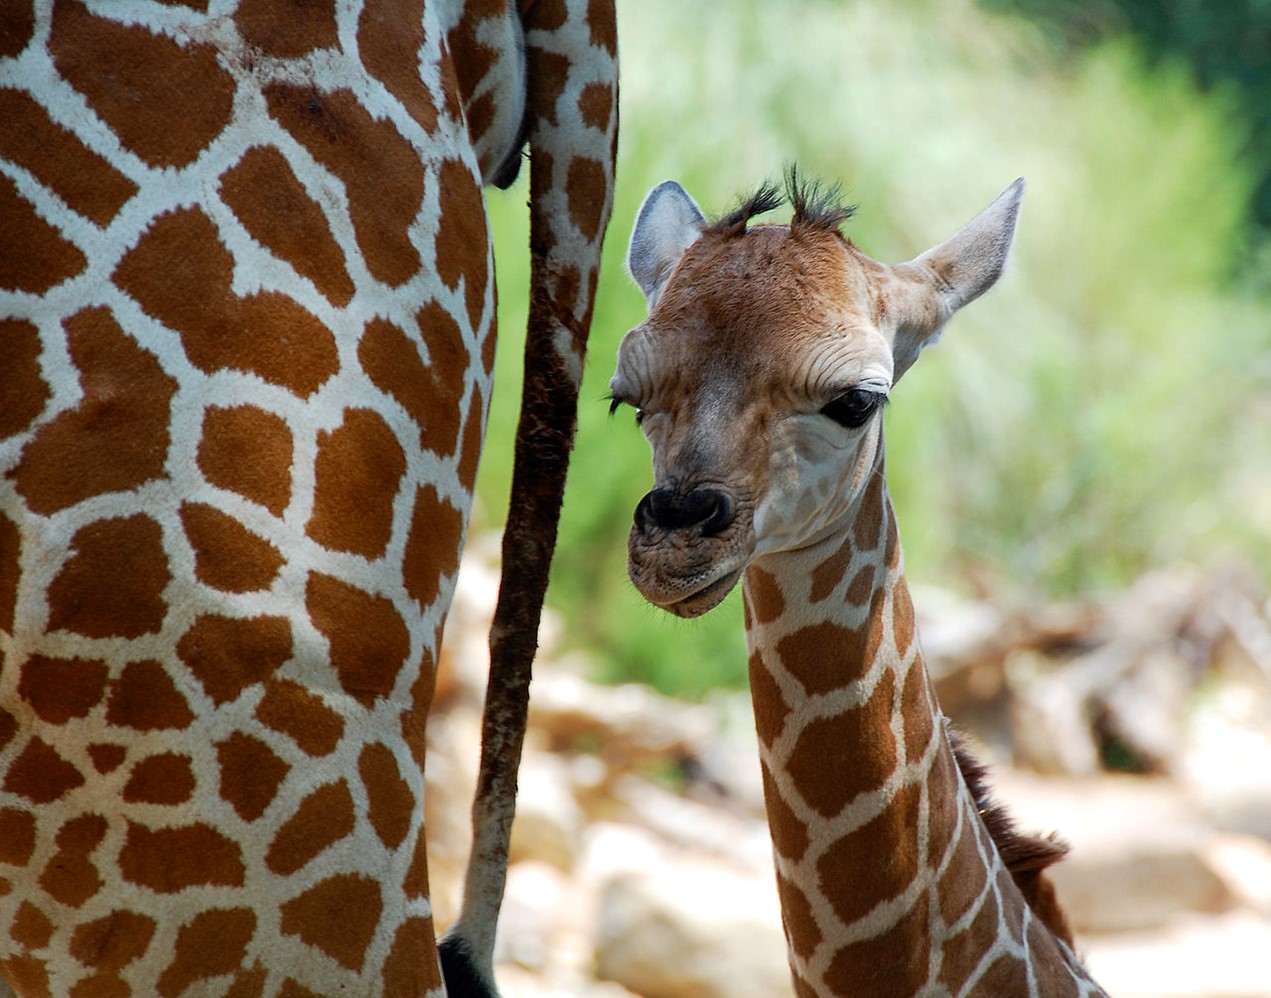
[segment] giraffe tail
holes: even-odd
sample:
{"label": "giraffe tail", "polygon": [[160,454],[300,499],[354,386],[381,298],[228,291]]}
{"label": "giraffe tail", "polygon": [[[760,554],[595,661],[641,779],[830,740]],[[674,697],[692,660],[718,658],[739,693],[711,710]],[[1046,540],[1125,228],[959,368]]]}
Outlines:
{"label": "giraffe tail", "polygon": [[[510,507],[502,544],[502,567],[499,594],[490,634],[491,661],[483,717],[481,759],[472,813],[474,843],[466,874],[462,914],[439,947],[443,973],[450,996],[494,998],[498,993],[493,981],[494,933],[506,880],[508,852],[517,788],[517,776],[528,716],[529,689],[541,615],[555,543],[576,417],[578,384],[555,348],[561,323],[558,306],[546,290],[552,282],[535,274],[526,343],[524,388],[515,448]],[[548,265],[535,254],[535,273]]]}

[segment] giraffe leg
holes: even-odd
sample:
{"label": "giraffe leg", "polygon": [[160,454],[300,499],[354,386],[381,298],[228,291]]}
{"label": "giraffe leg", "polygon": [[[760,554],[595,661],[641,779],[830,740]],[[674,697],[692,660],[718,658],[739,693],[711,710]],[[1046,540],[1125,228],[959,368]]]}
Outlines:
{"label": "giraffe leg", "polygon": [[[533,6],[525,15],[530,107],[532,281],[525,359],[525,383],[517,438],[510,512],[504,537],[501,588],[491,633],[491,666],[483,722],[483,750],[473,811],[474,840],[460,917],[440,947],[443,972],[451,995],[497,996],[493,975],[495,929],[506,880],[509,841],[515,806],[516,780],[527,717],[529,684],[576,419],[576,406],[604,231],[611,207],[617,110],[616,26],[613,4],[567,0],[564,22],[557,24],[554,5]],[[544,71],[544,63],[559,63],[563,54],[570,70],[563,84]]]}

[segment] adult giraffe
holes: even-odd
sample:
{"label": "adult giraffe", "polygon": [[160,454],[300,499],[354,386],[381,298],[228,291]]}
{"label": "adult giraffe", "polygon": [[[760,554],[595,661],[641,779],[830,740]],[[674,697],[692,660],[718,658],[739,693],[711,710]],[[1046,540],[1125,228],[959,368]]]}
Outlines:
{"label": "adult giraffe", "polygon": [[516,773],[505,764],[523,706],[611,194],[617,106],[615,21],[609,0],[343,0],[327,3],[232,0],[73,2],[6,2],[0,15],[0,970],[20,995],[404,995],[441,993],[422,824],[425,721],[484,433],[494,349],[494,287],[480,183],[510,184],[529,138],[532,280],[526,392],[506,558],[509,573],[496,628],[486,766],[474,813],[479,841],[454,951],[469,962],[463,984],[491,992],[490,956]]}
{"label": "adult giraffe", "polygon": [[781,193],[767,186],[730,216],[711,226],[681,187],[669,182],[654,189],[639,212],[629,255],[630,270],[649,300],[650,317],[623,339],[612,384],[613,405],[631,404],[653,449],[655,487],[638,505],[629,544],[631,578],[647,600],[682,617],[696,616],[715,607],[742,577],[751,685],[782,912],[795,988],[798,995],[1053,997],[1103,994],[1081,966],[1044,870],[1066,852],[1057,841],[1017,835],[1006,813],[987,800],[982,771],[949,736],[923,665],[883,468],[882,407],[894,385],[955,311],[989,289],[1003,270],[1024,187],[1019,181],[952,239],[906,264],[889,267],[870,260],[839,234],[850,210],[792,174],[787,189],[795,210],[790,225],[747,226],[750,217],[781,204]]}

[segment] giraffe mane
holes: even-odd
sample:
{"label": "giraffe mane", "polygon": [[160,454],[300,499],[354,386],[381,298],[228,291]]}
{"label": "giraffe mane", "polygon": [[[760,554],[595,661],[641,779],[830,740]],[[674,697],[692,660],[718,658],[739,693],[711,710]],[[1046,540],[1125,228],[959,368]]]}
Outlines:
{"label": "giraffe mane", "polygon": [[791,224],[792,229],[814,230],[837,233],[841,225],[855,214],[856,206],[843,204],[841,184],[827,185],[818,180],[806,178],[800,174],[797,166],[792,164],[785,170],[783,186],[770,180],[763,183],[755,192],[744,198],[735,209],[715,222],[705,231],[730,238],[743,234],[750,219],[789,203],[793,209]]}
{"label": "giraffe mane", "polygon": [[1070,847],[1054,833],[1043,836],[1021,833],[1007,808],[994,799],[989,783],[989,768],[973,756],[962,736],[946,720],[946,730],[954,756],[982,819],[1009,873],[1036,916],[1057,937],[1073,947],[1073,935],[1045,870],[1066,857]]}

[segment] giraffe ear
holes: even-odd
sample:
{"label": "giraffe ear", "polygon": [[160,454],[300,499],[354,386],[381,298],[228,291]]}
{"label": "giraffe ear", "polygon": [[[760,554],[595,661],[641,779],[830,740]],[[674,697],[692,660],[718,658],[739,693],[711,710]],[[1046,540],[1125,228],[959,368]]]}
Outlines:
{"label": "giraffe ear", "polygon": [[901,293],[904,299],[895,310],[900,317],[893,346],[895,361],[894,381],[913,363],[922,349],[935,343],[943,326],[954,313],[990,289],[1002,274],[1014,235],[1020,206],[1026,185],[1020,177],[991,204],[952,237],[909,262],[892,268],[894,274],[902,279]]}
{"label": "giraffe ear", "polygon": [[685,251],[696,241],[706,223],[705,217],[692,197],[675,181],[665,181],[652,189],[639,209],[629,247],[627,263],[630,274],[644,293],[650,312],[654,306],[660,293]]}

